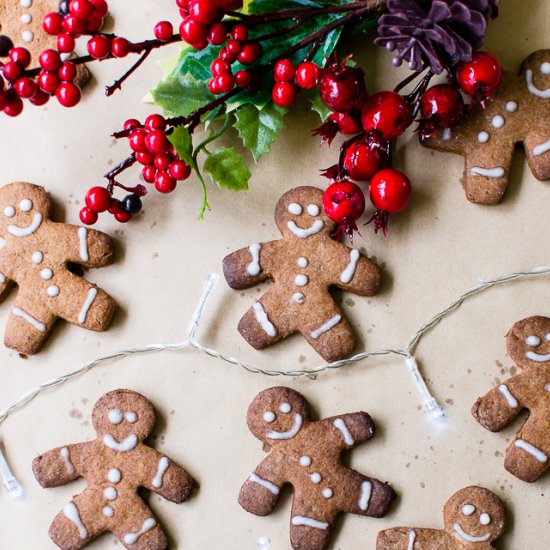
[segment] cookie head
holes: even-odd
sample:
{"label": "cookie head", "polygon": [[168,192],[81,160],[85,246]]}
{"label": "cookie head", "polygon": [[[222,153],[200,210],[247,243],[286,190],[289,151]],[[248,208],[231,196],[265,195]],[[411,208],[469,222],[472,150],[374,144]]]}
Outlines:
{"label": "cookie head", "polygon": [[531,94],[543,99],[550,99],[550,50],[538,50],[530,55],[524,62],[523,67],[523,71],[525,75],[526,83],[528,89]]}
{"label": "cookie head", "polygon": [[42,224],[45,219],[49,217],[51,208],[51,202],[48,195],[42,187],[27,183],[18,182],[10,184],[0,189],[0,236],[5,237],[9,235],[20,238],[32,235]]}
{"label": "cookie head", "polygon": [[289,191],[282,196],[278,202],[275,211],[275,220],[278,227],[285,238],[296,238],[306,240],[315,235],[323,235],[330,234],[334,224],[325,213],[323,209],[323,191],[317,188],[304,186],[295,188]]}
{"label": "cookie head", "polygon": [[444,512],[445,528],[451,535],[462,543],[470,543],[474,545],[494,541],[502,535],[505,525],[505,511],[503,503],[494,493],[482,487],[472,486],[459,490],[445,503]]}
{"label": "cookie head", "polygon": [[118,449],[117,447],[132,446],[146,439],[151,433],[155,423],[155,413],[152,405],[145,397],[138,393],[130,390],[116,390],[103,395],[95,405],[92,414],[92,421],[98,436],[103,437],[106,444],[116,450],[130,450],[125,448]]}
{"label": "cookie head", "polygon": [[271,446],[278,442],[293,439],[301,430],[304,424],[308,419],[308,405],[304,397],[296,391],[286,387],[273,387],[258,394],[248,409],[247,420],[250,431],[260,440]]}
{"label": "cookie head", "polygon": [[506,337],[506,343],[507,351],[512,360],[522,367],[527,368],[539,365],[544,362],[550,367],[550,318],[539,316],[533,316],[517,322],[511,328]]}

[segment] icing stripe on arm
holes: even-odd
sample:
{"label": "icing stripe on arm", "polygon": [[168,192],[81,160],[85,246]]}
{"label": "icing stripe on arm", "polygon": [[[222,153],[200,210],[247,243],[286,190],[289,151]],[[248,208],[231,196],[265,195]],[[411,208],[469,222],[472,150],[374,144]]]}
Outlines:
{"label": "icing stripe on arm", "polygon": [[266,334],[271,337],[274,337],[278,334],[274,326],[269,319],[265,310],[260,302],[255,302],[253,305],[253,310],[257,321]]}
{"label": "icing stripe on arm", "polygon": [[354,445],[355,442],[353,438],[346,425],[344,420],[340,418],[336,418],[333,422],[334,427],[338,429],[342,433],[345,443],[349,446]]}
{"label": "icing stripe on arm", "polygon": [[493,179],[499,179],[505,175],[505,170],[501,167],[497,167],[488,169],[480,167],[473,167],[470,171],[471,174],[477,176],[481,176]]}
{"label": "icing stripe on arm", "polygon": [[249,477],[249,481],[256,484],[260,485],[265,488],[273,494],[278,495],[280,491],[278,487],[274,484],[268,481],[253,473]]}
{"label": "icing stripe on arm", "polygon": [[78,229],[79,245],[79,252],[81,260],[87,262],[89,261],[89,253],[88,249],[87,238],[88,233],[87,228],[81,227]]}

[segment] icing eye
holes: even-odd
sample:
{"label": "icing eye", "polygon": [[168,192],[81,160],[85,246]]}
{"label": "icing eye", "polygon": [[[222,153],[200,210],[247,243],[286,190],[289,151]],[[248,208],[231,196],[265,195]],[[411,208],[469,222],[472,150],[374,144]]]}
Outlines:
{"label": "icing eye", "polygon": [[6,206],[4,210],[4,215],[9,218],[11,218],[15,216],[15,208],[12,206]]}
{"label": "icing eye", "polygon": [[539,346],[541,343],[541,339],[538,337],[534,335],[530,335],[525,339],[525,343],[529,346],[534,346],[532,347]]}
{"label": "icing eye", "polygon": [[514,101],[510,101],[508,102],[507,102],[505,107],[506,111],[511,113],[516,111],[518,107],[518,103]]}
{"label": "icing eye", "polygon": [[318,216],[320,212],[320,210],[318,206],[314,204],[309,204],[307,208],[307,213],[311,216]]}
{"label": "icing eye", "polygon": [[303,210],[301,206],[297,203],[290,203],[288,207],[288,212],[293,215],[298,215],[302,214]]}
{"label": "icing eye", "polygon": [[275,421],[276,417],[275,413],[271,411],[266,411],[263,415],[263,417],[264,421],[268,423],[273,423],[271,422]]}
{"label": "icing eye", "polygon": [[291,405],[288,403],[283,403],[279,406],[279,410],[283,413],[286,414],[290,412],[292,409]]}
{"label": "icing eye", "polygon": [[550,333],[548,333],[545,335],[545,339],[548,341],[550,341]]}
{"label": "icing eye", "polygon": [[120,410],[118,409],[110,409],[108,413],[108,419],[110,423],[116,425],[122,422],[123,416]]}
{"label": "icing eye", "polygon": [[124,415],[125,420],[129,422],[130,423],[135,423],[137,420],[137,415],[135,412],[131,411],[127,412]]}
{"label": "icing eye", "polygon": [[462,508],[462,512],[465,516],[469,516],[473,514],[474,513],[476,509],[475,506],[474,506],[470,504],[465,504]]}
{"label": "icing eye", "polygon": [[483,525],[487,525],[491,522],[491,518],[489,514],[485,513],[482,513],[480,516],[480,523]]}
{"label": "icing eye", "polygon": [[19,206],[20,210],[24,212],[28,212],[32,210],[33,206],[33,202],[29,199],[24,199],[20,202]]}
{"label": "icing eye", "polygon": [[543,63],[542,63],[540,68],[540,72],[545,75],[550,75],[550,62],[545,62]]}

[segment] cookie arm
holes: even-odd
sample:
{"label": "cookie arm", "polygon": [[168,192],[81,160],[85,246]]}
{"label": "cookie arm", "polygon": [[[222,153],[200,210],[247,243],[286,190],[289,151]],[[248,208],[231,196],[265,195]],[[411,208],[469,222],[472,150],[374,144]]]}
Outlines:
{"label": "cookie arm", "polygon": [[87,444],[76,444],[56,448],[38,456],[33,460],[32,467],[35,477],[39,483],[44,488],[48,488],[62,486],[80,477],[81,473],[81,468],[82,446]]}
{"label": "cookie arm", "polygon": [[226,256],[223,261],[223,272],[226,280],[229,286],[234,289],[245,289],[265,281],[270,275],[265,269],[262,257],[267,250],[269,243],[265,244],[254,243],[248,247],[241,249]]}
{"label": "cookie arm", "polygon": [[192,477],[188,474],[184,468],[168,457],[149,447],[144,447],[145,459],[144,469],[146,473],[143,481],[141,485],[155,493],[172,502],[181,503],[185,501],[191,494],[194,482]]}
{"label": "cookie arm", "polygon": [[[271,455],[264,459],[245,482],[241,488],[239,496],[239,504],[247,511],[259,516],[265,516],[270,514],[276,503],[282,487],[287,481],[279,470],[275,456]],[[280,457],[284,461],[284,457]]]}
{"label": "cookie arm", "polygon": [[349,249],[343,245],[341,245],[345,251],[346,262],[343,266],[336,279],[330,284],[362,296],[372,296],[378,291],[381,281],[381,269],[371,260],[354,249]]}
{"label": "cookie arm", "polygon": [[99,231],[67,224],[53,224],[56,229],[52,236],[52,245],[60,256],[65,257],[67,261],[81,265],[87,268],[95,268],[105,266],[111,264],[113,260],[113,244],[111,238],[107,235]]}
{"label": "cookie arm", "polygon": [[472,414],[477,421],[485,428],[494,432],[499,431],[507,425],[520,413],[523,408],[517,397],[521,393],[519,391],[522,379],[522,373],[495,387],[482,397],[478,399],[472,408]]}
{"label": "cookie arm", "polygon": [[339,439],[343,448],[351,448],[360,443],[366,441],[374,436],[375,430],[374,424],[369,414],[365,412],[358,412],[345,414],[325,419],[322,422],[330,427],[334,436]]}

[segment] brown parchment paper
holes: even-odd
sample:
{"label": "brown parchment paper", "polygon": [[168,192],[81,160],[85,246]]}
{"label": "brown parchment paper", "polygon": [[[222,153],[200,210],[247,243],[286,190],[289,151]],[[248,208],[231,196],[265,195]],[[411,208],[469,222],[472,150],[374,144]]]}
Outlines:
{"label": "brown parchment paper", "polygon": [[[447,410],[446,422],[431,425],[420,408],[420,398],[400,357],[384,357],[313,378],[269,378],[249,373],[190,350],[116,360],[37,397],[0,426],[0,443],[28,497],[14,503],[0,486],[0,548],[25,549],[55,549],[47,534],[50,521],[69,499],[84,488],[83,482],[43,491],[32,477],[31,460],[50,448],[95,437],[90,421],[93,404],[103,393],[122,386],[144,393],[156,406],[159,418],[152,442],[162,451],[180,462],[201,484],[190,501],[179,506],[145,494],[176,549],[256,550],[258,537],[269,537],[272,550],[287,549],[290,499],[286,492],[273,515],[260,519],[244,512],[236,503],[240,485],[264,455],[260,442],[249,433],[244,419],[248,405],[257,392],[274,384],[286,384],[305,394],[320,417],[359,410],[369,411],[377,426],[377,436],[348,455],[345,462],[364,473],[391,482],[400,496],[385,520],[344,516],[333,538],[333,549],[372,550],[378,530],[397,525],[441,527],[443,502],[459,488],[478,483],[498,493],[509,510],[509,526],[497,548],[512,550],[544,550],[550,535],[549,475],[534,485],[524,484],[504,471],[502,455],[519,423],[495,435],[483,430],[469,414],[474,399],[508,376],[512,364],[504,352],[504,335],[515,320],[535,314],[550,315],[550,277],[546,275],[501,285],[471,299],[425,336],[415,354],[434,394]],[[98,335],[60,323],[40,355],[26,360],[0,346],[0,407],[5,407],[33,385],[68,371],[96,356],[122,348],[182,340],[208,272],[220,272],[222,257],[241,246],[280,237],[273,221],[274,204],[284,191],[299,184],[325,185],[317,171],[337,161],[338,145],[322,149],[308,131],[319,123],[303,101],[286,119],[287,127],[269,155],[254,167],[250,192],[236,194],[209,188],[212,210],[203,222],[196,222],[201,190],[193,178],[168,197],[150,193],[142,216],[124,227],[104,215],[97,227],[112,234],[117,243],[117,263],[87,276],[117,298],[120,306],[111,331]],[[504,203],[490,208],[467,203],[460,182],[463,158],[422,149],[411,132],[399,141],[396,161],[414,183],[414,198],[409,210],[391,220],[388,239],[365,228],[356,243],[384,267],[384,285],[379,295],[368,299],[339,294],[339,299],[357,331],[360,350],[404,346],[409,337],[429,318],[482,278],[550,263],[550,184],[535,181],[518,150]],[[106,100],[101,88],[120,74],[129,60],[93,65],[94,77],[79,108],[63,110],[53,102],[44,109],[29,108],[19,119],[0,118],[1,184],[21,179],[46,186],[55,198],[57,219],[77,224],[85,190],[101,181],[101,174],[126,156],[129,148],[108,138],[129,116],[143,118],[153,109],[140,101],[159,78],[159,69],[150,61],[124,85],[124,91]],[[261,290],[232,291],[221,281],[209,303],[197,336],[205,343],[261,367],[284,369],[312,367],[322,362],[299,336],[261,353],[249,348],[236,331],[237,322]],[[531,51],[550,46],[550,3],[544,0],[504,0],[499,19],[491,23],[486,46],[513,72]],[[119,34],[138,39],[149,34],[155,21],[178,17],[172,0],[110,3]],[[350,44],[366,71],[370,91],[393,87],[407,72],[391,68],[389,54],[358,37]],[[121,545],[108,533],[88,547],[97,550]],[[0,326],[4,326],[15,294],[0,305]],[[123,177],[131,183],[138,183],[138,170]]]}

